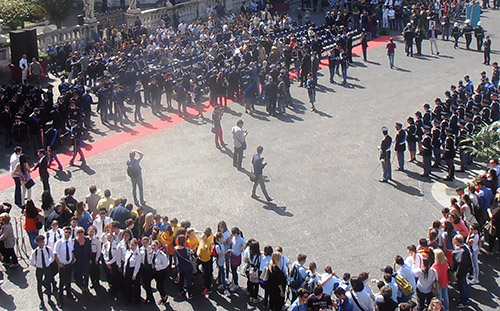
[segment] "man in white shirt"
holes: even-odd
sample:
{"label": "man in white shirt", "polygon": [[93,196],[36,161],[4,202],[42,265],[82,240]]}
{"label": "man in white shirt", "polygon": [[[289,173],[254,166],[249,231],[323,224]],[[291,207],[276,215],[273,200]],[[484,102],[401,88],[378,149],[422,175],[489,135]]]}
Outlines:
{"label": "man in white shirt", "polygon": [[340,279],[332,269],[331,265],[327,265],[324,269],[324,273],[321,274],[321,278],[319,283],[322,287],[323,289],[323,293],[332,296],[333,294],[334,289],[338,287],[340,284]]}
{"label": "man in white shirt", "polygon": [[70,238],[71,234],[71,228],[68,226],[64,228],[64,234],[63,238],[57,241],[54,249],[55,259],[59,268],[59,299],[58,306],[61,308],[63,305],[63,292],[65,288],[68,299],[75,300],[71,292],[71,283],[73,263],[76,261],[73,254],[74,246],[74,241]]}
{"label": "man in white shirt", "polygon": [[21,209],[23,205],[21,193],[21,184],[20,177],[15,177],[14,175],[14,171],[16,166],[19,162],[19,158],[23,151],[22,147],[18,146],[14,148],[14,152],[10,155],[10,173],[15,182],[15,204]]}
{"label": "man in white shirt", "polygon": [[22,58],[19,61],[19,67],[21,68],[22,74],[22,83],[24,83],[27,81],[28,75],[28,70],[29,68],[26,54],[23,54]]}
{"label": "man in white shirt", "polygon": [[122,277],[121,266],[121,252],[118,248],[119,241],[115,239],[112,233],[107,233],[107,242],[103,245],[102,252],[106,268],[105,270],[108,280],[110,287],[110,292],[116,295],[120,285]]}
{"label": "man in white shirt", "polygon": [[45,287],[49,302],[51,301],[51,293],[52,274],[49,267],[54,259],[54,255],[50,247],[45,246],[45,238],[42,234],[36,237],[36,242],[38,246],[32,252],[30,259],[30,264],[36,268],[37,290],[40,301],[40,309],[45,309],[45,306],[43,298],[43,287]]}
{"label": "man in white shirt", "polygon": [[242,169],[242,165],[243,153],[246,148],[246,142],[245,140],[248,133],[247,131],[242,129],[244,122],[240,119],[232,129],[231,131],[233,136],[234,147],[233,160],[233,166],[240,170]]}
{"label": "man in white shirt", "polygon": [[106,242],[106,238],[104,229],[106,224],[112,222],[112,219],[108,216],[106,216],[107,212],[106,208],[102,207],[103,208],[100,208],[98,216],[95,219],[93,225],[96,226],[97,231],[96,235],[103,243]]}
{"label": "man in white shirt", "polygon": [[416,288],[416,282],[415,278],[414,273],[411,267],[405,263],[403,258],[401,256],[397,255],[395,258],[393,266],[393,270],[397,271],[397,274],[403,277],[411,284],[413,288],[413,292],[408,296],[404,296],[400,289],[399,291],[398,289],[398,303],[410,301]]}

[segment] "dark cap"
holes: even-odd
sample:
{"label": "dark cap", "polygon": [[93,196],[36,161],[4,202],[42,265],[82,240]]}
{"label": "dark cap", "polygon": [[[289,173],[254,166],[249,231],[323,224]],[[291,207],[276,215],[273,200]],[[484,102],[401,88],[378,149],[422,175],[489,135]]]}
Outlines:
{"label": "dark cap", "polygon": [[423,129],[430,130],[431,128],[432,127],[428,125],[424,125],[423,128]]}
{"label": "dark cap", "polygon": [[466,124],[467,123],[464,119],[460,119],[459,122],[461,124]]}
{"label": "dark cap", "polygon": [[450,127],[446,127],[445,130],[447,132],[448,132],[452,133],[453,131],[454,130]]}
{"label": "dark cap", "polygon": [[395,125],[399,127],[402,127],[402,123],[396,122]]}

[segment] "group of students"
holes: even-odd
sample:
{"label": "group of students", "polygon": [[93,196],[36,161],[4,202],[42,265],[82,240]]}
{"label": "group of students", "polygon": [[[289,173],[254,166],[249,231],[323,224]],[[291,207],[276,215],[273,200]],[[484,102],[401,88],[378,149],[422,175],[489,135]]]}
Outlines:
{"label": "group of students", "polygon": [[[290,310],[295,311],[335,308],[344,311],[397,310],[413,310],[411,299],[416,294],[419,310],[449,310],[448,284],[457,281],[461,304],[467,304],[469,297],[469,286],[479,283],[478,255],[481,247],[481,227],[469,215],[474,209],[473,201],[482,202],[484,197],[480,179],[476,191],[457,189],[459,200],[452,200],[451,207],[443,209],[443,218],[433,222],[427,237],[419,239],[418,246],[408,245],[408,257],[396,256],[392,265],[384,267],[381,281],[374,280],[380,293],[374,294],[369,285],[369,274],[364,272],[353,278],[348,272],[339,277],[328,264],[321,274],[315,261],[307,263],[307,255],[300,253],[293,263],[284,255],[283,247],[266,245],[261,249],[260,243],[254,238],[245,239],[239,227],[229,228],[224,221],[220,221],[215,232],[207,227],[202,233],[194,229],[189,221],[179,223],[177,219],[145,212],[143,208],[133,211],[125,198],[111,199],[109,191],[95,212],[83,208],[86,222],[82,222],[82,217],[72,217],[67,224],[62,212],[60,218],[47,217],[50,222],[45,233],[35,236],[30,261],[36,269],[37,289],[41,303],[39,307],[44,308],[44,295],[57,297],[58,305],[63,306],[66,299],[74,300],[71,287],[72,277],[83,295],[89,295],[89,282],[98,295],[102,291],[101,276],[105,275],[111,299],[118,299],[121,294],[127,303],[154,303],[152,280],[160,296],[159,304],[167,304],[166,279],[178,284],[179,294],[189,299],[195,297],[194,280],[201,275],[202,294],[209,295],[214,288],[227,295],[240,289],[239,271],[246,275],[246,290],[251,304],[263,303],[271,310],[281,311],[288,297]],[[15,258],[14,244],[6,240],[7,235],[14,238],[9,213],[1,214],[0,242],[4,263],[10,260],[5,255]],[[25,229],[43,220],[31,200],[25,206]],[[500,220],[497,195],[492,201],[488,214],[498,228]],[[489,244],[488,252],[492,252],[498,237],[486,234]],[[55,205],[55,210],[66,209],[66,199]],[[127,219],[123,219],[122,207],[130,213]],[[80,201],[77,205],[80,211],[86,204]],[[141,287],[147,293],[142,300]],[[218,270],[214,280],[214,263]],[[9,246],[11,252],[5,252],[5,246]],[[259,296],[259,289],[263,288],[263,295]],[[60,280],[56,284],[57,273]]]}

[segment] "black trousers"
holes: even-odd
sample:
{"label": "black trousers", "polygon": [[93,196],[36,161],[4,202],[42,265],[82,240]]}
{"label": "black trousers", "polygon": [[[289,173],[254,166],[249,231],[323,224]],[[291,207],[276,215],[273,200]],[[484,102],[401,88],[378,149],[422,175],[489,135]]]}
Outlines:
{"label": "black trousers", "polygon": [[156,282],[156,287],[162,298],[166,297],[166,291],[164,287],[164,284],[167,273],[167,269],[163,269],[163,270],[156,271],[156,269],[153,273],[153,277]]}
{"label": "black trousers", "polygon": [[47,294],[49,297],[52,293],[51,289],[52,279],[52,274],[50,270],[50,265],[49,267],[43,268],[36,268],[37,289],[38,295],[41,301],[43,301],[43,286],[47,290]]}
{"label": "black trousers", "polygon": [[153,300],[153,293],[151,285],[151,281],[153,280],[153,273],[152,269],[150,265],[142,265],[141,270],[141,272],[142,284],[146,293],[146,299],[149,300]]}
{"label": "black trousers", "polygon": [[453,158],[445,158],[445,159],[447,166],[448,175],[447,177],[452,179],[453,178],[454,178],[455,173],[455,169],[453,161]]}
{"label": "black trousers", "polygon": [[234,167],[241,168],[242,166],[243,153],[244,151],[242,147],[238,148],[234,147],[233,160],[233,165]]}
{"label": "black trousers", "polygon": [[137,303],[140,302],[140,275],[138,274],[135,279],[135,280],[132,279],[133,273],[133,269],[128,269],[125,275],[124,280],[124,291],[126,299],[128,302],[132,301]]}
{"label": "black trousers", "polygon": [[61,300],[63,297],[63,291],[66,290],[67,297],[72,295],[71,290],[71,282],[73,267],[72,263],[67,265],[63,265],[65,266],[59,268],[59,296]]}
{"label": "black trousers", "polygon": [[202,267],[202,271],[203,275],[204,285],[206,289],[210,289],[212,285],[213,277],[213,265],[211,257],[210,260],[206,262],[201,262]]}

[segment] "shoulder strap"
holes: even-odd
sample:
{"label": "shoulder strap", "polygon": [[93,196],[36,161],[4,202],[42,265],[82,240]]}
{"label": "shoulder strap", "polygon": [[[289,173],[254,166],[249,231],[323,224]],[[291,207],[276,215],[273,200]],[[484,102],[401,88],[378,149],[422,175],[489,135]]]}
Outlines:
{"label": "shoulder strap", "polygon": [[361,311],[365,311],[365,309],[361,307],[361,306],[356,298],[354,294],[354,292],[351,288],[351,296],[353,299],[353,300],[357,306]]}

